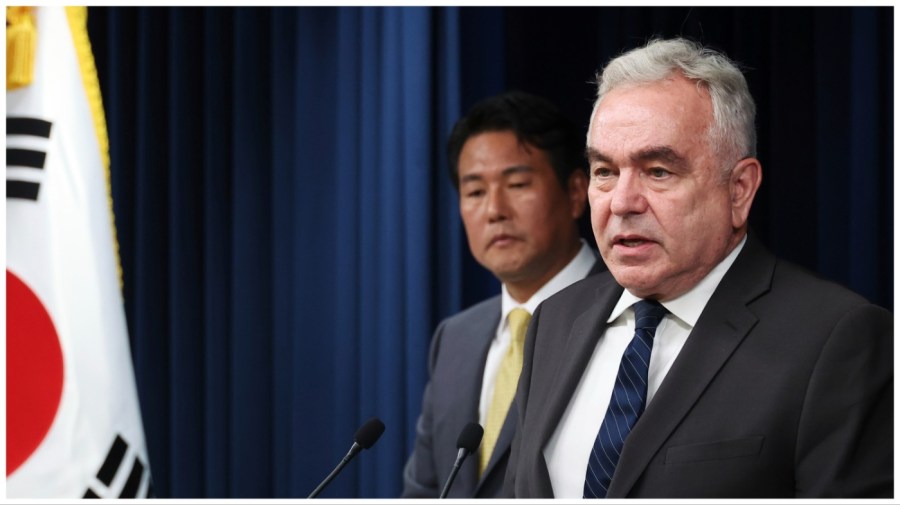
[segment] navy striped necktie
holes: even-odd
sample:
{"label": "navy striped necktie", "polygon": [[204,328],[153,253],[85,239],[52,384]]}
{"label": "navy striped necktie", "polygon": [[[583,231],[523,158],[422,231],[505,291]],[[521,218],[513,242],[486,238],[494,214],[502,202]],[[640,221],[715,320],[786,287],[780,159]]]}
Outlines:
{"label": "navy striped necktie", "polygon": [[623,354],[608,408],[593,446],[587,468],[584,489],[584,498],[601,498],[605,497],[627,436],[642,413],[646,404],[648,371],[655,330],[668,311],[654,300],[641,300],[633,305],[635,313],[635,335]]}

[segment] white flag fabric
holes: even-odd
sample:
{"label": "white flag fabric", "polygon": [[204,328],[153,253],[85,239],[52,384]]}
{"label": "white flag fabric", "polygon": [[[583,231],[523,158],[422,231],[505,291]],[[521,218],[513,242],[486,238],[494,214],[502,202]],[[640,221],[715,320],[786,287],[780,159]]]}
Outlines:
{"label": "white flag fabric", "polygon": [[[32,83],[9,91],[11,61],[7,61],[7,403],[7,497],[14,498],[144,497],[153,494],[123,307],[108,179],[108,144],[95,68],[86,31],[86,7],[34,7],[27,11],[35,34]],[[10,47],[10,14],[7,10],[7,60],[19,57]]]}

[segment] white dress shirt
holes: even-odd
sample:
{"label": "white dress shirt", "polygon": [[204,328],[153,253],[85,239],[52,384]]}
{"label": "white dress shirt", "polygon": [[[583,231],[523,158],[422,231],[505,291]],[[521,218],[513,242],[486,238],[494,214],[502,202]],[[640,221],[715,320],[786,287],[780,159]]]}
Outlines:
{"label": "white dress shirt", "polygon": [[[597,344],[585,371],[553,435],[544,449],[544,453],[555,498],[582,498],[585,478],[590,453],[608,407],[622,355],[634,335],[634,310],[630,307],[640,299],[625,289],[607,321],[609,325]],[[648,372],[647,406],[651,401],[690,334],[712,294],[746,242],[746,235],[736,248],[691,290],[675,299],[661,303],[669,312],[656,329]]]}
{"label": "white dress shirt", "polygon": [[573,260],[556,275],[536,292],[530,299],[523,303],[518,303],[511,297],[505,284],[502,286],[501,305],[501,317],[495,336],[487,355],[482,383],[482,387],[479,406],[479,423],[484,427],[486,419],[487,412],[491,404],[496,377],[502,360],[510,344],[511,339],[507,317],[511,310],[518,307],[526,309],[532,315],[538,305],[552,295],[573,283],[585,278],[592,268],[597,260],[596,256],[583,239],[581,248]]}

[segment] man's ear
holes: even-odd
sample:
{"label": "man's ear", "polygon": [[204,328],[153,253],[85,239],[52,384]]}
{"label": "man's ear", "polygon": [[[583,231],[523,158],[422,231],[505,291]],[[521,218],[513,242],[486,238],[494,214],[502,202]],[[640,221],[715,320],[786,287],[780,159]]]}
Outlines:
{"label": "man's ear", "polygon": [[579,219],[586,208],[588,179],[587,175],[583,169],[577,169],[571,173],[569,177],[567,190],[571,208],[571,214],[573,219]]}
{"label": "man's ear", "polygon": [[761,163],[755,158],[743,158],[734,166],[729,178],[729,185],[731,200],[732,224],[734,228],[741,228],[746,225],[753,200],[762,180]]}

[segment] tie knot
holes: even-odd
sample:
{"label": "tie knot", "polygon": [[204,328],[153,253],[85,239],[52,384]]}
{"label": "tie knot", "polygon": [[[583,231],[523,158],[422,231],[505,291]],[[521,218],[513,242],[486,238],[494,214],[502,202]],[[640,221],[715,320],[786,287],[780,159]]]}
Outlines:
{"label": "tie knot", "polygon": [[508,315],[508,320],[510,328],[510,333],[514,344],[515,344],[521,347],[523,343],[527,327],[530,321],[531,315],[526,309],[520,308],[513,308]]}
{"label": "tie knot", "polygon": [[635,313],[635,328],[655,330],[664,316],[668,313],[668,310],[655,300],[641,300],[633,305]]}

